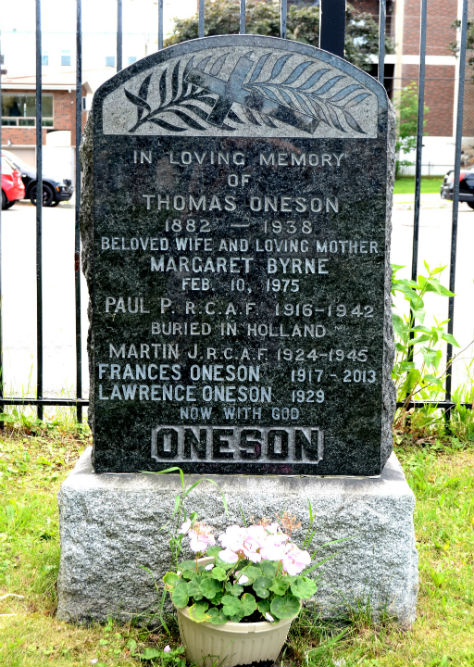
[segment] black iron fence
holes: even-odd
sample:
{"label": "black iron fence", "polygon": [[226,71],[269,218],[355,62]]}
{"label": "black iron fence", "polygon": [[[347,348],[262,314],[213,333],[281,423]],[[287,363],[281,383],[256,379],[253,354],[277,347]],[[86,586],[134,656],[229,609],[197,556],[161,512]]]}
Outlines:
{"label": "black iron fence", "polygon": [[[44,365],[43,260],[42,238],[43,226],[43,202],[40,196],[36,201],[36,396],[5,396],[3,373],[0,379],[0,406],[28,405],[36,406],[38,418],[42,420],[45,406],[76,407],[78,422],[82,421],[84,408],[89,404],[83,394],[81,314],[81,254],[79,220],[81,197],[81,179],[79,157],[82,127],[82,70],[83,66],[82,47],[82,0],[76,0],[76,67],[75,110],[75,246],[74,251],[75,293],[75,398],[45,397],[43,387]],[[468,0],[463,0],[460,32],[458,85],[454,163],[454,197],[452,212],[449,290],[455,292],[459,198],[459,181],[461,157],[468,20]],[[420,210],[426,65],[427,12],[428,0],[421,0],[419,43],[418,127],[417,133],[413,239],[411,278],[416,281],[418,273]],[[319,44],[321,48],[342,57],[344,52],[345,16],[346,0],[319,0],[320,26]],[[36,14],[36,142],[37,192],[41,192],[43,183],[42,100],[42,19],[41,0],[35,0]],[[379,0],[379,44],[377,76],[382,84],[385,79],[386,9],[388,0]],[[116,61],[117,71],[122,68],[123,37],[123,11],[122,0],[116,0]],[[448,343],[446,363],[447,373],[445,398],[435,404],[448,411],[456,404],[452,400],[452,345]],[[163,0],[157,0],[157,42],[159,50],[163,48]],[[206,14],[205,0],[198,0],[198,37],[204,37]],[[287,37],[287,0],[280,0],[280,36]],[[455,297],[449,297],[448,332],[453,334],[455,311]],[[3,369],[2,308],[2,287],[0,270],[0,368]],[[240,33],[246,33],[246,0],[240,0]],[[1,247],[1,215],[0,211],[0,266],[3,253],[9,250]],[[413,401],[409,406],[418,407],[426,405],[427,401]],[[2,144],[2,128],[0,123],[0,147]],[[461,404],[470,407],[470,402]]]}

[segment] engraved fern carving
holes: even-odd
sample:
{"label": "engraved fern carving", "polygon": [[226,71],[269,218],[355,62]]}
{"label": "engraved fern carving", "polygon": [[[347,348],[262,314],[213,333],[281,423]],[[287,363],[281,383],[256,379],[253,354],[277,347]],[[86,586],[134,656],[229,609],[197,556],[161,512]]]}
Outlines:
{"label": "engraved fern carving", "polygon": [[334,88],[346,78],[344,74],[330,75],[331,69],[323,67],[307,75],[307,71],[314,62],[309,60],[301,63],[293,69],[289,75],[282,81],[278,81],[284,66],[291,57],[291,54],[285,54],[276,61],[269,76],[264,80],[259,79],[262,70],[270,54],[264,54],[259,59],[248,81],[245,85],[247,89],[285,106],[295,109],[319,122],[323,122],[343,132],[347,132],[347,126],[356,132],[365,133],[349,110],[360,103],[370,95],[362,85],[353,83],[343,87],[338,87],[335,93]]}
{"label": "engraved fern carving", "polygon": [[207,123],[201,124],[190,114],[190,110],[205,122],[209,113],[196,103],[197,102],[209,107],[209,112],[214,104],[215,100],[207,91],[186,81],[186,75],[193,63],[192,57],[181,73],[181,61],[176,62],[171,73],[171,82],[169,82],[168,69],[164,69],[160,76],[158,87],[158,100],[154,100],[156,105],[153,110],[148,100],[150,80],[153,74],[149,74],[142,82],[137,96],[124,88],[125,96],[137,107],[137,119],[135,124],[129,131],[134,132],[145,123],[151,123],[169,131],[180,132],[187,129],[173,124],[162,117],[163,113],[174,115],[190,128],[202,130],[206,129]]}
{"label": "engraved fern carving", "polygon": [[137,94],[125,89],[125,96],[136,106],[137,114],[136,122],[128,131],[133,132],[146,123],[151,123],[171,132],[181,132],[187,129],[208,130],[215,126],[230,132],[237,129],[228,122],[277,127],[276,120],[299,128],[312,134],[321,122],[346,134],[351,130],[365,134],[351,110],[371,95],[362,85],[328,67],[318,67],[315,60],[306,60],[291,68],[292,54],[284,54],[277,59],[271,68],[268,64],[273,52],[264,53],[256,61],[251,51],[240,57],[231,72],[226,67],[226,79],[219,78],[231,51],[217,57],[210,55],[195,63],[194,56],[184,65],[181,59],[160,74],[152,108],[150,98],[150,82],[153,74],[149,74],[141,83]]}

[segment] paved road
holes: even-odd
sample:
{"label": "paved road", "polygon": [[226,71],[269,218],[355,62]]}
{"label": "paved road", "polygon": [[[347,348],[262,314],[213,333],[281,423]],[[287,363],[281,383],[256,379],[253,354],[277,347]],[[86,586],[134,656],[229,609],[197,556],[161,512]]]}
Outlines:
{"label": "paved road", "polygon": [[[33,395],[36,375],[36,331],[35,314],[36,294],[35,271],[35,209],[30,203],[21,203],[2,213],[2,249],[4,372],[6,390],[11,395]],[[44,395],[74,396],[75,386],[75,316],[72,296],[74,292],[74,207],[69,204],[43,210],[44,289]],[[459,215],[458,250],[456,286],[455,334],[463,347],[474,339],[474,211],[461,203]],[[422,271],[424,259],[433,267],[449,264],[451,219],[451,204],[440,200],[438,195],[427,195],[422,198],[419,259]],[[411,196],[395,196],[391,262],[411,267],[413,218],[413,202]],[[87,356],[85,351],[87,331],[87,291],[84,280],[82,285],[83,317],[83,364],[84,388],[88,386]],[[447,318],[447,300],[436,296],[431,297],[426,301],[432,312],[441,320]],[[455,382],[462,381],[465,365],[473,355],[472,346],[455,363]],[[441,280],[447,285],[449,278],[447,268]],[[408,276],[409,268],[403,272]]]}

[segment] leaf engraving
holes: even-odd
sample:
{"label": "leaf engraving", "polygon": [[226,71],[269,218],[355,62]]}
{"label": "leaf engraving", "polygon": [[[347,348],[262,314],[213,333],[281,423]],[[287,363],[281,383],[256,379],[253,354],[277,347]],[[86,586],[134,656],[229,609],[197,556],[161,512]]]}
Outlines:
{"label": "leaf engraving", "polygon": [[275,79],[280,73],[286,63],[291,56],[291,54],[286,54],[282,56],[276,61],[276,62],[272,70],[271,77],[271,79]]}
{"label": "leaf engraving", "polygon": [[178,97],[179,85],[180,81],[179,76],[179,72],[180,60],[175,65],[173,69],[171,85],[171,95],[173,101]]}
{"label": "leaf engraving", "polygon": [[185,59],[177,60],[157,73],[153,84],[153,73],[149,74],[139,83],[138,92],[124,89],[125,96],[136,108],[136,121],[129,131],[135,132],[148,122],[169,132],[178,133],[187,130],[211,131],[213,127],[232,132],[242,123],[275,129],[285,123],[310,134],[314,133],[321,122],[345,134],[351,131],[366,134],[353,110],[370,96],[370,92],[361,84],[341,73],[314,60],[295,61],[295,53],[285,53],[274,60],[271,50],[258,57],[251,51],[237,58],[231,50],[201,57],[194,55]]}
{"label": "leaf engraving", "polygon": [[149,104],[144,100],[125,89],[124,91],[127,98],[134,104],[139,107],[139,111],[143,113],[143,109],[148,109],[146,110],[151,111],[151,108]]}
{"label": "leaf engraving", "polygon": [[217,76],[220,72],[221,71],[226,59],[228,54],[224,54],[218,58],[212,66],[210,70],[210,73],[215,76]]}
{"label": "leaf engraving", "polygon": [[[133,132],[146,123],[151,123],[163,129],[173,132],[181,132],[187,129],[179,124],[179,120],[189,128],[199,130],[204,130],[211,126],[207,121],[209,112],[215,103],[215,98],[201,87],[187,81],[185,77],[192,68],[194,63],[193,56],[186,64],[184,68],[181,67],[181,61],[177,61],[171,69],[165,68],[158,77],[157,105],[153,110],[145,97],[149,96],[150,82],[152,75],[148,75],[140,85],[138,96],[124,88],[127,99],[137,106],[137,118],[135,124],[129,131]],[[204,123],[198,122],[194,116],[200,118]],[[200,62],[207,64],[209,57]],[[174,117],[178,123],[170,122]]]}
{"label": "leaf engraving", "polygon": [[[257,62],[244,87],[251,92],[251,109],[259,109],[261,117],[266,112],[271,115],[271,106],[276,104],[280,107],[292,109],[296,114],[296,119],[292,118],[291,123],[308,132],[313,132],[321,122],[346,134],[350,129],[364,135],[365,132],[349,109],[357,106],[370,95],[361,84],[351,82],[345,74],[337,74],[329,67],[317,67],[318,63],[308,60],[299,63],[288,74],[288,66],[291,62],[292,54],[286,54],[278,58],[269,73],[266,64],[270,54],[264,54]],[[272,111],[281,120],[282,115],[276,108]],[[264,99],[259,103],[259,97]],[[346,81],[348,85],[342,85]]]}
{"label": "leaf engraving", "polygon": [[313,61],[305,61],[296,67],[293,71],[283,83],[285,85],[289,85],[295,82],[308,67],[313,64]]}
{"label": "leaf engraving", "polygon": [[257,79],[260,74],[263,67],[270,56],[270,51],[269,53],[262,55],[256,65],[250,77],[250,83]]}

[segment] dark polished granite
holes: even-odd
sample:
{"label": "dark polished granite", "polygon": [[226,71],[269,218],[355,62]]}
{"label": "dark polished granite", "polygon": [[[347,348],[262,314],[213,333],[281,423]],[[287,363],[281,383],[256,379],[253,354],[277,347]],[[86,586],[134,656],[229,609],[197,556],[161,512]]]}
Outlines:
{"label": "dark polished granite", "polygon": [[164,469],[175,465],[194,473],[378,475],[390,454],[394,393],[390,377],[392,346],[389,256],[391,191],[393,174],[393,120],[384,89],[376,80],[343,60],[307,45],[274,38],[235,35],[197,40],[163,50],[120,72],[97,91],[82,150],[85,175],[82,226],[86,272],[91,298],[90,362],[91,366],[91,422],[94,439],[93,459],[96,472],[124,472]]}

